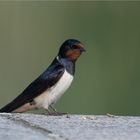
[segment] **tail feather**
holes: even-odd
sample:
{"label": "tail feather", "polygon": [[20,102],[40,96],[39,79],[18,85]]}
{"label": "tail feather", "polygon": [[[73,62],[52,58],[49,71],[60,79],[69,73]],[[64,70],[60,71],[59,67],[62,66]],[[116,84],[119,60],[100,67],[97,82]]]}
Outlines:
{"label": "tail feather", "polygon": [[16,109],[16,105],[15,104],[14,105],[12,101],[11,103],[7,104],[7,105],[0,109],[0,112],[4,112],[8,113],[11,112]]}
{"label": "tail feather", "polygon": [[22,98],[23,97],[19,96],[18,97],[8,104],[4,106],[4,107],[0,109],[0,112],[6,112],[7,113],[12,112],[26,103],[25,100],[21,100]]}
{"label": "tail feather", "polygon": [[31,102],[33,100],[29,100],[28,98],[29,97],[24,94],[21,94],[12,101],[8,104],[4,106],[4,107],[0,109],[0,112],[4,112],[9,113],[10,112],[14,112],[14,110],[15,110],[27,103]]}
{"label": "tail feather", "polygon": [[33,102],[22,102],[23,100],[22,101],[18,100],[17,101],[18,97],[17,99],[13,100],[13,101],[6,105],[2,108],[0,109],[0,113],[4,112],[2,113],[6,112],[5,113],[15,112],[13,113],[20,113],[25,112],[29,110],[37,108],[36,107],[36,105],[34,104],[31,103]]}

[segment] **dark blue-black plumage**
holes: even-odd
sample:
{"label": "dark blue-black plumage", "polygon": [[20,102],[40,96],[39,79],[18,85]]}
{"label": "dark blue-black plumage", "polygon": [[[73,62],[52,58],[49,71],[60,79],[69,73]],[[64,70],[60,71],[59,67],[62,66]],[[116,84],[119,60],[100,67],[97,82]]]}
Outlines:
{"label": "dark blue-black plumage", "polygon": [[[74,75],[75,71],[75,61],[76,59],[71,55],[71,58],[73,58],[75,59],[70,59],[70,56],[67,55],[67,53],[71,50],[73,50],[76,45],[80,44],[80,41],[74,39],[70,39],[66,41],[65,41],[60,48],[58,55],[55,58],[49,67],[35,80],[17,97],[10,103],[5,106],[4,107],[0,109],[0,112],[11,112],[23,105],[27,103],[29,103],[33,102],[34,98],[35,98],[41,94],[48,89],[55,85],[59,80],[62,76],[65,70],[65,69],[72,75]],[[84,51],[83,47],[80,51]]]}

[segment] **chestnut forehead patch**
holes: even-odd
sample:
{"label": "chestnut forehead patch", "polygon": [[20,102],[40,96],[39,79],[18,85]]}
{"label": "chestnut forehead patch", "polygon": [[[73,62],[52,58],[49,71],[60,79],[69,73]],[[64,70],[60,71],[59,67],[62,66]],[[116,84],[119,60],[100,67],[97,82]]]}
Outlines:
{"label": "chestnut forehead patch", "polygon": [[81,43],[80,43],[76,46],[82,47],[80,48],[85,48],[85,45]]}
{"label": "chestnut forehead patch", "polygon": [[81,44],[79,44],[72,46],[76,49],[84,48],[83,44],[79,43]]}

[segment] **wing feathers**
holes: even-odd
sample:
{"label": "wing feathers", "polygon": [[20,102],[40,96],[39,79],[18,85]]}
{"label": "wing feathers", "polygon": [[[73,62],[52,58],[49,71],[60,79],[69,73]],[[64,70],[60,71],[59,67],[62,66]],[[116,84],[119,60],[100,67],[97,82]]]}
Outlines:
{"label": "wing feathers", "polygon": [[38,96],[46,90],[57,83],[57,82],[61,77],[64,72],[64,68],[62,64],[61,65],[57,59],[56,58],[46,71],[42,74],[26,88],[21,94],[10,103],[5,106],[1,109],[0,108],[0,112],[11,112],[22,106],[27,103],[32,102],[34,98]]}

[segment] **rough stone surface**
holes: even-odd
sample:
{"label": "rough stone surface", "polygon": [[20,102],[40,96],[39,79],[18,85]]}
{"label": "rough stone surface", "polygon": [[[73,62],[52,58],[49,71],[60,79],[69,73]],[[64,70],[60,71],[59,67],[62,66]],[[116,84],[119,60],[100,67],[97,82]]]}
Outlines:
{"label": "rough stone surface", "polygon": [[42,115],[28,114],[19,114],[1,113],[0,116],[0,140],[2,139],[7,140],[13,140],[17,139],[24,140],[57,140],[140,140],[140,117],[134,117],[112,116],[103,116],[81,115],[75,115],[53,116]]}

